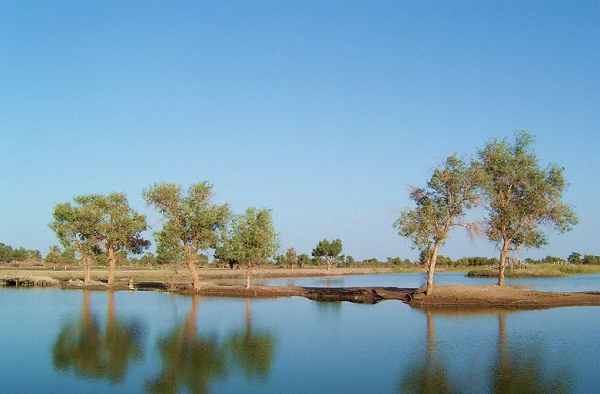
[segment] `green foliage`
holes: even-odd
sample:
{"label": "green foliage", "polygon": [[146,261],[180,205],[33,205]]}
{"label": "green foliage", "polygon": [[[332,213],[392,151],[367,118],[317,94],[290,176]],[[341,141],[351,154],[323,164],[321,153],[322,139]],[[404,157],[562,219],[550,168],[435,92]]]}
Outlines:
{"label": "green foliage", "polygon": [[403,259],[399,257],[388,257],[386,262],[387,264],[396,265],[412,265],[412,262],[408,259]]}
{"label": "green foliage", "polygon": [[307,254],[302,254],[298,256],[298,265],[299,267],[303,267],[308,265],[311,263],[311,259],[310,258]]}
{"label": "green foliage", "polygon": [[53,211],[53,220],[50,227],[55,233],[62,246],[66,249],[71,248],[75,250],[82,256],[90,256],[100,253],[99,245],[101,240],[97,230],[102,219],[102,213],[95,204],[90,204],[89,198],[85,196],[78,196],[74,198],[74,204],[68,203],[63,203],[56,205]]}
{"label": "green foliage", "polygon": [[224,229],[230,216],[230,212],[227,204],[219,205],[212,203],[213,194],[211,185],[207,182],[202,182],[190,186],[185,196],[179,185],[167,183],[157,184],[144,191],[144,197],[147,203],[157,208],[165,220],[163,228],[155,234],[157,245],[158,262],[163,263],[180,261],[184,258],[187,247],[191,253],[196,255],[201,251],[216,248],[219,232]]}
{"label": "green foliage", "polygon": [[410,199],[414,202],[416,207],[412,209],[404,210],[394,225],[400,236],[411,239],[415,247],[422,251],[428,250],[434,245],[443,245],[451,228],[457,226],[471,226],[462,222],[467,210],[478,204],[479,200],[478,188],[482,178],[481,170],[474,166],[468,166],[456,156],[452,155],[448,157],[442,167],[436,168],[426,188],[417,188],[410,192]]}
{"label": "green foliage", "polygon": [[567,261],[572,264],[577,264],[581,263],[582,256],[580,253],[574,252],[568,256]]}
{"label": "green foliage", "polygon": [[58,265],[68,265],[76,263],[75,249],[69,248],[61,249],[59,245],[54,245],[50,247],[49,251],[44,260],[45,264]]}
{"label": "green foliage", "polygon": [[476,165],[482,169],[484,174],[483,189],[488,203],[487,234],[490,240],[508,244],[513,250],[522,247],[540,247],[548,241],[540,226],[549,224],[561,232],[569,231],[577,222],[576,216],[569,206],[561,201],[566,185],[563,168],[553,165],[545,169],[541,167],[536,156],[531,149],[533,139],[529,133],[523,131],[516,134],[513,144],[506,140],[494,140],[486,145],[479,153],[479,159]]}
{"label": "green foliage", "polygon": [[312,256],[318,261],[324,258],[327,260],[328,264],[335,262],[339,255],[342,253],[343,245],[341,239],[336,239],[331,241],[324,239],[319,241],[316,247],[312,251]]}
{"label": "green foliage", "polygon": [[130,207],[126,196],[122,193],[113,193],[106,195],[90,195],[78,197],[78,201],[84,206],[89,206],[101,215],[94,230],[96,236],[97,246],[101,248],[106,254],[109,248],[115,252],[119,252],[139,254],[149,246],[149,241],[143,239],[142,234],[147,228],[145,216],[136,212]]}
{"label": "green foliage", "polygon": [[234,216],[230,226],[223,234],[223,239],[216,252],[220,258],[246,264],[257,264],[266,260],[274,256],[278,248],[278,237],[273,225],[271,211],[266,209],[247,208],[245,214]]}
{"label": "green foliage", "polygon": [[22,247],[14,248],[9,245],[3,244],[5,243],[0,243],[0,263],[18,262],[31,261],[41,261],[41,253],[37,250],[30,249],[26,249]]}
{"label": "green foliage", "polygon": [[585,255],[583,258],[581,263],[583,264],[592,265],[596,265],[600,264],[600,256],[590,255]]}

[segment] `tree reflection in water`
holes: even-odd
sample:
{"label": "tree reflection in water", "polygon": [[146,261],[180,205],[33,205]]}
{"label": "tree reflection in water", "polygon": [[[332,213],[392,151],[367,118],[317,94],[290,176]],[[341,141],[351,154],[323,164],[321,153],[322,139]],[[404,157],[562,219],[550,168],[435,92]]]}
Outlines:
{"label": "tree reflection in water", "polygon": [[[491,381],[487,384],[491,393],[567,393],[572,391],[571,384],[572,380],[568,368],[561,368],[551,371],[545,369],[543,346],[534,342],[522,347],[513,347],[509,346],[506,328],[506,319],[509,312],[501,310],[473,311],[425,310],[427,325],[426,352],[419,364],[409,370],[402,378],[399,389],[403,393],[459,393],[472,391],[471,387],[463,387],[457,382],[451,382],[445,365],[437,353],[435,336],[434,313],[450,316],[462,317],[466,314],[492,314],[497,316],[498,324],[498,338],[493,363],[490,368]],[[473,373],[473,371],[459,371],[463,373]],[[482,377],[487,375],[482,373]]]}
{"label": "tree reflection in water", "polygon": [[426,352],[421,362],[412,368],[410,368],[400,383],[400,392],[405,393],[414,393],[429,394],[438,393],[442,394],[458,392],[450,384],[447,371],[442,361],[438,357],[436,349],[435,328],[433,316],[431,311],[426,311]]}
{"label": "tree reflection in water", "polygon": [[261,379],[267,378],[271,370],[273,359],[274,338],[271,334],[253,329],[252,324],[250,300],[246,300],[245,319],[245,328],[235,332],[220,343],[215,336],[199,335],[197,325],[197,310],[199,301],[199,297],[193,297],[191,310],[184,322],[158,341],[158,347],[162,363],[162,370],[156,378],[147,381],[146,388],[149,392],[162,393],[174,393],[186,390],[192,393],[209,393],[210,383],[225,377],[231,370],[231,364],[236,363],[243,372],[246,378],[252,378],[257,377]]}
{"label": "tree reflection in water", "polygon": [[198,331],[197,324],[197,312],[199,301],[199,297],[195,295],[192,299],[192,307],[186,319],[182,324],[175,327],[164,337],[159,339],[158,344],[159,353],[162,361],[162,370],[157,377],[148,381],[145,388],[149,391],[156,393],[176,393],[185,389],[192,393],[208,393],[210,380],[226,376],[226,354],[224,348],[220,344],[215,336],[201,336]]}
{"label": "tree reflection in water", "polygon": [[571,392],[568,368],[564,368],[544,374],[544,367],[543,350],[540,345],[532,344],[517,352],[509,346],[506,331],[506,310],[498,312],[498,340],[497,359],[493,369],[492,393],[521,393],[525,394],[544,393],[566,393]]}
{"label": "tree reflection in water", "polygon": [[245,328],[241,331],[235,333],[230,336],[226,342],[227,346],[230,351],[233,358],[245,374],[246,378],[250,379],[256,377],[263,380],[267,378],[271,370],[273,361],[274,343],[274,338],[269,332],[253,329],[252,324],[251,307],[251,303],[250,299],[246,299],[245,306]]}
{"label": "tree reflection in water", "polygon": [[121,382],[127,374],[129,362],[133,360],[140,360],[143,355],[141,343],[142,329],[138,323],[121,321],[116,317],[113,293],[108,292],[108,310],[106,327],[103,332],[96,317],[91,311],[89,291],[83,291],[83,298],[81,316],[78,320],[69,322],[63,325],[53,347],[53,364],[55,369],[63,372],[72,371],[78,376],[97,379],[105,379],[113,383]]}

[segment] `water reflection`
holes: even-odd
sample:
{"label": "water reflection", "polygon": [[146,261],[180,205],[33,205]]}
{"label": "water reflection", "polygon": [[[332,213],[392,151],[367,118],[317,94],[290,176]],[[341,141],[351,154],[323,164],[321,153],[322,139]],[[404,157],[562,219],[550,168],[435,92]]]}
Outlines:
{"label": "water reflection", "polygon": [[[489,367],[490,380],[487,391],[493,393],[568,393],[574,391],[570,384],[573,380],[568,366],[555,367],[552,371],[547,369],[544,360],[544,348],[541,343],[529,342],[524,346],[510,345],[507,333],[506,322],[509,311],[501,310],[424,310],[426,321],[426,340],[425,353],[421,357],[421,361],[404,373],[399,386],[399,391],[403,393],[454,393],[471,392],[472,388],[462,383],[463,379],[452,380],[449,376],[448,367],[438,353],[436,343],[435,320],[433,316],[462,318],[467,315],[486,314],[496,315],[498,327],[497,333],[498,339],[492,363]],[[470,374],[470,371],[460,371],[461,375]]]}
{"label": "water reflection", "polygon": [[273,362],[274,336],[269,332],[252,328],[251,301],[246,299],[245,308],[245,321],[244,328],[235,331],[220,341],[216,335],[209,333],[202,333],[198,326],[198,307],[201,299],[195,295],[192,299],[192,306],[184,322],[176,326],[166,335],[158,340],[157,348],[161,359],[162,368],[159,375],[146,381],[146,391],[156,393],[175,393],[185,391],[193,393],[210,393],[210,385],[224,378],[231,372],[234,365],[239,367],[247,379],[257,378],[263,380],[269,376]]}
{"label": "water reflection", "polygon": [[275,340],[273,335],[268,331],[253,329],[252,323],[251,304],[250,298],[245,300],[245,325],[244,329],[233,333],[226,341],[226,345],[238,366],[242,369],[246,378],[251,379],[255,377],[264,380],[268,377],[272,367],[274,347]]}
{"label": "water reflection", "polygon": [[141,326],[136,322],[119,320],[116,316],[113,292],[109,292],[107,301],[108,311],[105,329],[103,331],[97,318],[92,312],[90,304],[90,291],[83,291],[82,309],[80,318],[63,325],[54,344],[52,352],[54,369],[62,372],[73,371],[76,375],[88,378],[105,379],[113,383],[121,382],[127,374],[129,362],[143,358],[142,337]]}
{"label": "water reflection", "polygon": [[568,368],[555,369],[549,373],[545,373],[542,345],[533,343],[517,352],[509,346],[506,330],[506,324],[507,312],[501,311],[497,313],[498,323],[498,340],[497,359],[493,369],[492,393],[521,393],[525,394],[544,393],[567,393],[571,392]]}
{"label": "water reflection", "polygon": [[[552,336],[538,337],[537,317],[532,320],[532,312],[514,312],[499,310],[414,310],[399,304],[383,303],[377,306],[359,306],[343,303],[313,303],[292,299],[283,301],[211,300],[205,303],[198,297],[176,299],[190,309],[165,330],[155,329],[147,332],[158,335],[143,342],[142,327],[133,320],[119,317],[114,295],[107,292],[106,314],[94,313],[92,301],[102,300],[84,291],[79,316],[62,325],[56,338],[52,338],[52,365],[58,373],[68,372],[80,382],[84,379],[123,384],[116,389],[131,392],[177,393],[240,392],[286,392],[281,384],[299,371],[305,378],[295,382],[298,392],[314,392],[316,387],[349,392],[360,388],[346,378],[351,375],[359,377],[373,374],[370,364],[387,372],[360,387],[362,391],[371,387],[375,392],[436,393],[480,392],[503,393],[573,392],[577,370],[563,358],[555,358],[548,343],[555,343]],[[375,322],[393,322],[395,328],[410,324],[412,319],[415,328],[422,324],[423,332],[415,338],[390,330],[390,336],[380,338],[387,348],[382,350],[377,341],[370,342],[368,337],[355,342]],[[300,343],[276,337],[274,332],[296,333],[298,323],[291,314],[302,310],[307,330],[331,330],[343,324],[345,330],[338,330],[326,340],[304,337]],[[139,316],[150,327],[157,322],[155,307],[140,310]],[[281,313],[280,302],[288,302],[298,310],[290,311],[289,319],[272,319]],[[236,319],[211,320],[211,310],[227,314],[237,313]],[[377,363],[386,353],[393,357],[383,366]],[[393,314],[397,307],[405,309],[401,320]],[[306,359],[300,352],[307,350],[318,357]],[[348,361],[358,357],[371,361],[357,364]],[[144,358],[143,343],[148,343],[148,356]],[[329,368],[327,374],[313,373]],[[139,302],[139,298],[131,298],[128,302]],[[543,313],[539,317],[555,316]],[[319,356],[328,359],[321,363]]]}
{"label": "water reflection", "polygon": [[445,365],[438,357],[436,348],[435,325],[432,311],[426,311],[426,350],[421,362],[408,370],[401,380],[400,388],[400,392],[405,393],[416,393],[427,394],[440,393],[442,394],[459,392],[450,383]]}
{"label": "water reflection", "polygon": [[146,386],[147,391],[155,393],[176,393],[181,390],[186,389],[193,393],[208,393],[211,380],[224,377],[227,371],[226,366],[226,356],[225,349],[214,335],[200,334],[197,323],[199,297],[195,295],[192,299],[192,306],[185,320],[182,324],[175,327],[165,336],[158,340],[158,349],[162,364],[162,369],[158,376],[147,381]]}

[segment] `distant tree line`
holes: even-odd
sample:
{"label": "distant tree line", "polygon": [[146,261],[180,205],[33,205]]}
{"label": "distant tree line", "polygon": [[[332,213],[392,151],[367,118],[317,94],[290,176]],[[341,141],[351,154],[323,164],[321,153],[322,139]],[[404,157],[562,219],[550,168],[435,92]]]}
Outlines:
{"label": "distant tree line", "polygon": [[21,247],[15,248],[9,245],[0,242],[0,263],[22,262],[29,261],[41,261],[42,257],[40,251],[32,249],[28,249]]}

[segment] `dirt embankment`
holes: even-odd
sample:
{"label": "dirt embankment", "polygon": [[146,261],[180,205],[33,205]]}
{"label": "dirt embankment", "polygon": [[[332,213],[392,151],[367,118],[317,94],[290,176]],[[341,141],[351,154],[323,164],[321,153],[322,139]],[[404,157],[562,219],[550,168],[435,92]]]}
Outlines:
{"label": "dirt embankment", "polygon": [[498,307],[513,309],[528,309],[567,306],[600,306],[600,292],[545,292],[516,287],[499,287],[494,285],[482,286],[454,285],[436,287],[432,295],[426,296],[422,293],[415,293],[412,298],[410,304],[417,307],[437,307],[441,308],[464,307],[475,307],[479,308]]}
{"label": "dirt embankment", "polygon": [[[314,300],[334,302],[344,301],[371,304],[386,300],[399,300],[415,307],[430,308],[496,308],[525,309],[567,306],[600,306],[600,292],[582,292],[560,293],[535,291],[523,288],[513,287],[455,285],[437,286],[432,295],[426,297],[421,289],[411,288],[383,287],[322,288],[291,286],[253,286],[247,289],[239,283],[230,283],[226,281],[204,278],[203,287],[198,293],[207,296],[238,297],[282,297],[299,296]],[[95,281],[86,287],[80,278],[59,277],[28,272],[19,275],[0,273],[0,286],[19,287],[57,287],[71,289],[87,288],[97,290],[153,290],[189,294],[194,292],[189,281],[163,280],[152,280],[146,276],[139,277],[124,275],[122,270],[115,285],[109,289],[104,280]]]}

